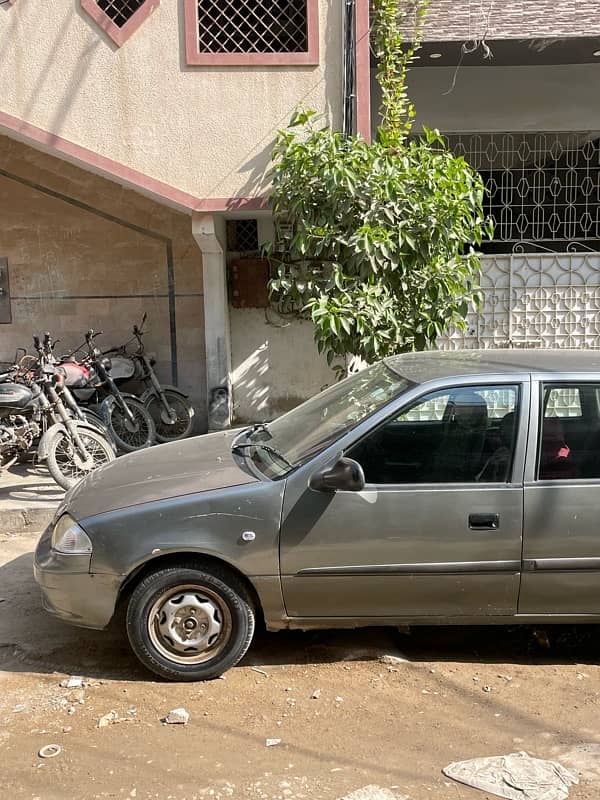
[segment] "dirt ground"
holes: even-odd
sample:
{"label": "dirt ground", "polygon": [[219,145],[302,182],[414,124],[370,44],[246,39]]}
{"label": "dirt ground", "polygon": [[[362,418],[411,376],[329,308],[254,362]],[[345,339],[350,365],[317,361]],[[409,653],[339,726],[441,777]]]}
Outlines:
{"label": "dirt ground", "polygon": [[[220,680],[202,684],[170,684],[158,681],[138,666],[120,632],[90,632],[66,626],[44,614],[31,573],[31,557],[37,536],[0,536],[0,797],[15,799],[116,798],[294,800],[334,800],[371,783],[409,800],[484,800],[488,794],[449,781],[440,770],[452,761],[524,750],[537,757],[552,758],[581,771],[581,782],[570,790],[570,800],[596,800],[600,795],[600,678],[597,628],[548,628],[548,635],[523,628],[421,628],[404,635],[390,629],[337,632],[260,634],[243,663]],[[160,719],[177,706],[191,713],[188,725],[165,725]],[[85,676],[84,689],[60,688],[60,682],[70,675]],[[59,744],[62,751],[54,758],[40,759],[37,752],[46,744]],[[113,710],[118,721],[99,729],[98,720]],[[390,666],[379,659],[387,653],[407,660]],[[266,739],[282,740],[267,748]]]}

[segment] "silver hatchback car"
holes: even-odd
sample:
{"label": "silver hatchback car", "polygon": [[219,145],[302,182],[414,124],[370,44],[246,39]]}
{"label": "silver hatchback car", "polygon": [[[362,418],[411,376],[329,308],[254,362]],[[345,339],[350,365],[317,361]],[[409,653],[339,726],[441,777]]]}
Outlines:
{"label": "silver hatchback car", "polygon": [[100,629],[108,626],[118,606],[125,606],[127,635],[137,656],[152,671],[170,680],[212,679],[237,663],[249,648],[258,616],[270,630],[408,624],[600,622],[600,538],[598,534],[598,493],[600,489],[600,354],[589,351],[492,350],[407,354],[385,360],[329,388],[273,422],[182,441],[129,455],[96,471],[70,491],[36,548],[35,573],[47,610],[71,624]]}

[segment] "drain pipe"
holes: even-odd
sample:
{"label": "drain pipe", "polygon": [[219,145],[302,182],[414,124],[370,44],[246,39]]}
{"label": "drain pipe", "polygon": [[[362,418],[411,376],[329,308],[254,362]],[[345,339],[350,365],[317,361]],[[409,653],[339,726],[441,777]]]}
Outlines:
{"label": "drain pipe", "polygon": [[356,133],[356,32],[356,0],[344,0],[343,50],[343,137],[347,138]]}

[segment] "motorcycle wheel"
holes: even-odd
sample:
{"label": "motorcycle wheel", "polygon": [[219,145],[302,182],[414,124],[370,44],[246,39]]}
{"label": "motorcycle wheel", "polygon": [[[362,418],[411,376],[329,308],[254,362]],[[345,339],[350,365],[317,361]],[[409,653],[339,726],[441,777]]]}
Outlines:
{"label": "motorcycle wheel", "polygon": [[115,402],[110,405],[107,411],[106,422],[110,432],[120,450],[124,452],[131,452],[152,446],[156,440],[156,431],[153,419],[143,403],[135,398],[125,397],[124,401],[133,414],[136,423],[134,427]]}
{"label": "motorcycle wheel", "polygon": [[115,446],[115,444],[112,439],[112,434],[103,420],[98,414],[88,409],[82,409],[83,415],[87,424],[90,425],[96,429]]}
{"label": "motorcycle wheel", "polygon": [[194,411],[185,395],[165,388],[164,393],[168,404],[175,414],[175,419],[171,421],[167,419],[166,412],[158,396],[150,395],[146,402],[146,407],[152,416],[156,429],[156,438],[158,442],[169,442],[183,439],[189,436],[192,432]]}
{"label": "motorcycle wheel", "polygon": [[116,458],[113,445],[98,431],[85,427],[78,426],[79,435],[90,457],[90,464],[83,465],[80,458],[70,437],[66,431],[60,430],[53,436],[48,445],[47,465],[52,477],[58,485],[67,491],[93,470],[104,464],[108,463]]}

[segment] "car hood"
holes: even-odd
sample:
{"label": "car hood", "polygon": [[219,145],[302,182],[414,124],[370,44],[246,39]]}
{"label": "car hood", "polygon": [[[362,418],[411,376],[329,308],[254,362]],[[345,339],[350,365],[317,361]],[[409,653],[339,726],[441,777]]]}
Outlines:
{"label": "car hood", "polygon": [[231,453],[231,443],[240,430],[210,434],[150,448],[121,457],[90,474],[67,494],[63,505],[58,511],[67,511],[78,520],[121,508],[178,496],[254,482],[258,480],[244,471]]}

